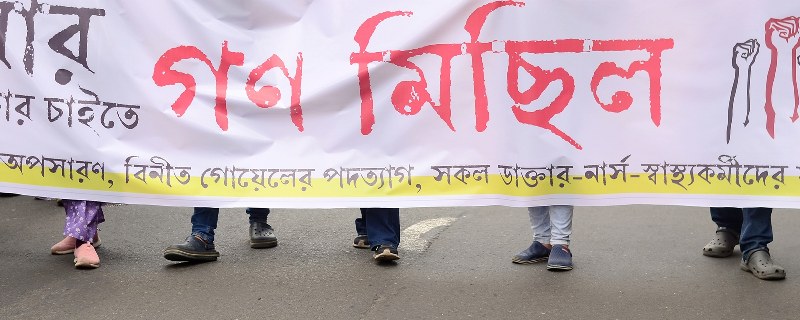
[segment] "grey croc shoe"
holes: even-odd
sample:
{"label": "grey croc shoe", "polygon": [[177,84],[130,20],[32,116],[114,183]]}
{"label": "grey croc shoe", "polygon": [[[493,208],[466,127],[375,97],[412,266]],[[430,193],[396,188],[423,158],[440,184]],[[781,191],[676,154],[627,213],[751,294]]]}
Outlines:
{"label": "grey croc shoe", "polygon": [[721,229],[716,231],[715,237],[703,248],[703,255],[705,256],[721,258],[727,257],[731,255],[735,246],[739,244],[738,237],[731,232],[723,229]]}
{"label": "grey croc shoe", "polygon": [[747,261],[741,261],[740,268],[744,271],[750,272],[759,279],[768,280],[778,280],[785,279],[786,274],[784,269],[773,261],[769,253],[765,250],[759,250],[752,253]]}

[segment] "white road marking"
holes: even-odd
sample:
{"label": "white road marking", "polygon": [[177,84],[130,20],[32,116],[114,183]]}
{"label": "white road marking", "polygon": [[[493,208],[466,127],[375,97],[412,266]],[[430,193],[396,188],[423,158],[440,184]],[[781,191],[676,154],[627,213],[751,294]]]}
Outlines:
{"label": "white road marking", "polygon": [[401,244],[398,246],[405,250],[422,252],[428,245],[428,241],[419,238],[426,233],[438,227],[448,226],[457,220],[457,218],[448,217],[450,218],[439,218],[424,220],[408,227],[401,232]]}

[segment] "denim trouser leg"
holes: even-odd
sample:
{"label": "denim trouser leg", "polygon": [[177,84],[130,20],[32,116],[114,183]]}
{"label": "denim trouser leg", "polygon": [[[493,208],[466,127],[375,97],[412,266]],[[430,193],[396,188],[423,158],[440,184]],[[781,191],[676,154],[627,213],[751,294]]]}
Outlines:
{"label": "denim trouser leg", "polygon": [[396,249],[399,245],[400,241],[400,233],[399,208],[361,208],[361,211],[364,216],[365,229],[371,245],[373,248],[382,245],[389,245]]}
{"label": "denim trouser leg", "polygon": [[565,205],[555,205],[553,206],[548,206],[530,207],[528,208],[531,225],[534,235],[534,240],[545,244],[549,243],[555,245],[569,245],[570,241],[570,236],[572,232],[572,226],[573,206]]}
{"label": "denim trouser leg", "polygon": [[195,207],[191,217],[192,229],[192,235],[197,235],[205,241],[209,243],[214,243],[214,232],[217,227],[219,211],[219,208]]}
{"label": "denim trouser leg", "polygon": [[554,205],[549,207],[549,213],[551,225],[551,244],[556,245],[570,245],[570,237],[572,232],[572,228],[573,206],[567,205]]}
{"label": "denim trouser leg", "polygon": [[266,208],[247,208],[246,211],[249,216],[249,221],[250,223],[257,222],[262,222],[266,223],[267,221],[268,216],[270,212],[270,209]]}
{"label": "denim trouser leg", "polygon": [[366,226],[366,220],[365,209],[363,208],[359,211],[361,211],[361,217],[355,219],[355,227],[357,235],[361,236],[363,235],[367,235]]}
{"label": "denim trouser leg", "polygon": [[771,219],[772,208],[743,208],[743,217],[742,232],[740,238],[740,248],[743,254],[743,259],[746,260],[749,258],[750,254],[758,250],[768,250],[767,245],[772,242],[773,238]]}
{"label": "denim trouser leg", "polygon": [[717,225],[718,229],[724,229],[733,233],[734,235],[739,236],[741,233],[743,221],[742,208],[720,207],[711,207],[710,212],[713,222]]}
{"label": "denim trouser leg", "polygon": [[536,207],[529,207],[528,212],[534,241],[544,244],[549,244],[551,237],[551,226],[548,206],[538,206]]}
{"label": "denim trouser leg", "polygon": [[772,208],[711,208],[710,210],[712,219],[720,229],[727,229],[739,235],[740,247],[743,260],[747,260],[752,252],[762,249],[768,250],[767,246],[773,239],[771,220]]}

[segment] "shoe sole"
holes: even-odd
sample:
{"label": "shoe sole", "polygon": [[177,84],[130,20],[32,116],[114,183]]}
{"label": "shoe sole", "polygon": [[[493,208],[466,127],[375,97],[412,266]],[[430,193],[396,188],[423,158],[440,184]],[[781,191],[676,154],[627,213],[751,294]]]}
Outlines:
{"label": "shoe sole", "polygon": [[[51,249],[51,254],[54,255],[64,255],[69,254],[74,252],[74,249],[68,249],[70,250],[56,251],[52,251]],[[95,248],[97,248],[102,244],[98,241],[97,243],[93,243],[92,246]]]}
{"label": "shoe sole", "polygon": [[271,248],[275,247],[279,244],[276,238],[275,240],[257,241],[250,240],[250,247],[256,249]]}
{"label": "shoe sole", "polygon": [[369,249],[370,247],[369,243],[365,241],[361,240],[357,242],[355,242],[353,243],[353,247],[361,249]]}
{"label": "shoe sole", "polygon": [[752,271],[747,265],[741,264],[740,263],[740,268],[741,270],[752,274],[756,277],[763,280],[781,280],[785,279],[786,275],[785,272],[781,273],[774,273],[761,275],[761,274],[753,272]]}
{"label": "shoe sole", "polygon": [[532,264],[547,261],[549,257],[545,257],[534,259],[529,260],[525,260],[514,257],[513,259],[512,257],[512,263],[519,264]]}
{"label": "shoe sole", "polygon": [[703,255],[705,256],[717,258],[724,258],[729,257],[733,254],[733,249],[729,250],[716,250],[705,248],[703,248]]}
{"label": "shoe sole", "polygon": [[77,259],[73,260],[73,261],[75,264],[75,268],[80,269],[93,269],[98,268],[100,264],[98,263],[94,264],[88,263],[79,263],[78,264]]}
{"label": "shoe sole", "polygon": [[177,250],[168,250],[170,249],[164,251],[164,258],[171,261],[184,261],[189,262],[212,261],[216,261],[219,256],[219,253],[196,253],[188,252]]}
{"label": "shoe sole", "polygon": [[573,267],[571,266],[552,265],[547,265],[547,270],[554,271],[566,271],[573,270]]}
{"label": "shoe sole", "polygon": [[380,262],[387,262],[396,260],[400,259],[399,255],[389,252],[385,252],[378,254],[373,257],[375,261]]}

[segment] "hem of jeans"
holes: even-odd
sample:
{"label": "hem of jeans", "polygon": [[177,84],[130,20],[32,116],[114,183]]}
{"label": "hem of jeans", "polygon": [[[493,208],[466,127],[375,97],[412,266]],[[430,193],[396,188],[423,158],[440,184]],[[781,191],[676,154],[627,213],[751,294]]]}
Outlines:
{"label": "hem of jeans", "polygon": [[399,245],[395,245],[390,243],[388,243],[372,244],[372,241],[370,241],[370,245],[371,245],[370,249],[373,251],[375,251],[378,247],[382,246],[386,246],[390,247],[394,249],[397,249]]}
{"label": "hem of jeans", "polygon": [[555,240],[551,239],[550,244],[555,245],[569,245],[570,243],[570,241],[568,240]]}
{"label": "hem of jeans", "polygon": [[266,224],[269,228],[273,228],[272,227],[269,223],[266,222],[268,221],[249,221],[249,224],[258,223],[262,223]]}
{"label": "hem of jeans", "polygon": [[738,233],[735,229],[727,227],[722,226],[718,226],[715,232],[722,231],[728,232],[728,233],[732,234],[735,238],[739,239],[741,235],[741,233],[739,230]]}
{"label": "hem of jeans", "polygon": [[214,242],[214,237],[201,232],[192,232],[191,236],[197,236],[201,239],[208,244],[213,244]]}
{"label": "hem of jeans", "polygon": [[742,261],[746,263],[747,263],[749,259],[752,254],[758,251],[767,251],[765,252],[769,253],[769,248],[765,246],[761,247],[758,247],[747,251],[742,253]]}
{"label": "hem of jeans", "polygon": [[732,228],[717,226],[717,230],[713,232],[717,232],[724,231],[733,235],[733,237],[737,239],[741,238],[742,234],[742,232],[740,231],[736,231],[736,229]]}
{"label": "hem of jeans", "polygon": [[544,244],[551,244],[552,238],[550,237],[540,237],[534,236],[533,239],[533,241],[538,242]]}

